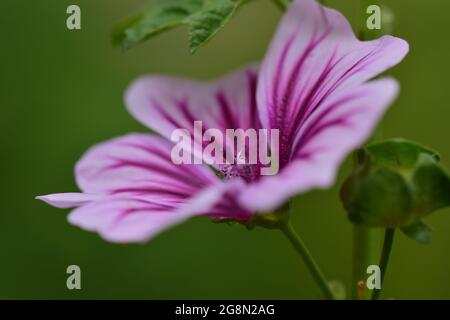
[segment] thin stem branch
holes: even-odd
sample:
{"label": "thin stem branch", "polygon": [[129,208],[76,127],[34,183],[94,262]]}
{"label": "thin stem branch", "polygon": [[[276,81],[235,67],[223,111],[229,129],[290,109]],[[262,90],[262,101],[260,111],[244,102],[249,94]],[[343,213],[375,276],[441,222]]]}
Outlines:
{"label": "thin stem branch", "polygon": [[380,289],[375,289],[373,292],[372,296],[372,300],[378,300],[381,293],[381,289],[383,287],[383,283],[385,276],[393,243],[395,233],[395,229],[393,228],[387,228],[385,232],[385,236],[384,239],[382,252],[379,265],[381,270],[381,287]]}
{"label": "thin stem branch", "polygon": [[336,299],[325,277],[315,261],[311,254],[302,240],[293,228],[290,222],[282,222],[280,228],[281,230],[291,243],[298,253],[303,260],[306,266],[317,284],[326,298],[332,300]]}

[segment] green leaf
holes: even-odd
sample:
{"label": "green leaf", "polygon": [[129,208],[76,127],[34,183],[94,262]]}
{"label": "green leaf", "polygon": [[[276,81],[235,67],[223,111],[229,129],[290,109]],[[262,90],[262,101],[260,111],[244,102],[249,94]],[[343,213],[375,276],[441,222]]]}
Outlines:
{"label": "green leaf", "polygon": [[121,44],[123,48],[128,48],[162,31],[169,29],[186,22],[189,17],[202,9],[204,0],[156,0],[150,8],[139,14],[131,17],[118,24],[113,31],[113,41],[117,44]]}
{"label": "green leaf", "polygon": [[354,170],[344,183],[341,189],[341,199],[351,221],[360,224],[390,228],[407,226],[416,223],[423,217],[439,209],[450,205],[450,179],[444,168],[439,163],[439,157],[437,153],[427,148],[405,140],[396,139],[370,145],[357,151],[356,156]]}
{"label": "green leaf", "polygon": [[429,244],[431,241],[432,235],[432,231],[430,227],[423,223],[423,222],[420,221],[418,222],[408,226],[402,227],[401,229],[405,235],[414,240],[422,244]]}
{"label": "green leaf", "polygon": [[234,13],[241,1],[221,0],[207,0],[202,10],[193,15],[189,20],[191,25],[190,32],[190,52],[193,53],[213,36],[227,23],[229,19]]}
{"label": "green leaf", "polygon": [[190,52],[193,53],[213,37],[228,21],[235,12],[238,7],[245,0],[158,0],[150,8],[139,14],[131,17],[118,24],[113,31],[113,42],[121,46],[126,49],[143,41],[148,38],[168,29],[181,25],[186,24],[190,26],[189,34],[190,38]]}

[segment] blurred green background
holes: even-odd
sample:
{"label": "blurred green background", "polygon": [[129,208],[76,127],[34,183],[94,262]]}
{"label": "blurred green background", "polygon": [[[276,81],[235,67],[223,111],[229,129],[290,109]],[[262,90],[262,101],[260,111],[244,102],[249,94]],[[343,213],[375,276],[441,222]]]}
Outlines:
{"label": "blurred green background", "polygon": [[[182,28],[162,34],[127,52],[111,47],[110,32],[115,22],[146,4],[146,0],[50,0],[30,1],[2,0],[0,15],[2,39],[0,54],[1,151],[0,166],[2,179],[0,197],[0,298],[78,299],[101,298],[183,299],[188,298],[273,299],[320,298],[320,293],[297,255],[279,232],[260,229],[248,231],[244,227],[211,224],[207,219],[195,219],[169,230],[146,245],[117,245],[106,243],[95,234],[83,231],[66,223],[67,210],[58,210],[33,199],[35,195],[77,190],[73,176],[74,164],[86,149],[97,142],[132,131],[147,131],[124,111],[123,90],[136,76],[146,73],[175,74],[203,79],[214,78],[239,66],[262,58],[281,15],[278,9],[268,0],[256,0],[244,7],[218,35],[195,55],[188,54],[187,29]],[[402,94],[383,121],[383,136],[413,139],[440,151],[444,164],[450,167],[449,123],[450,111],[449,102],[450,46],[448,39],[448,17],[450,2],[442,0],[392,0],[384,1],[396,14],[395,34],[410,41],[411,52],[405,61],[391,72],[402,84]],[[422,246],[398,234],[384,288],[384,297],[438,299],[450,299],[450,209],[438,212],[426,220],[435,230],[431,246]],[[330,190],[312,192],[296,198],[293,222],[328,277],[350,284],[352,230],[338,199],[338,186]],[[82,9],[82,31],[66,30],[66,7],[77,3]],[[71,264],[80,265],[82,272],[82,290],[69,291],[66,287],[66,267]],[[365,12],[357,10],[356,1],[327,0],[329,4],[340,9],[353,21]],[[349,168],[348,160],[342,167],[338,185]]]}

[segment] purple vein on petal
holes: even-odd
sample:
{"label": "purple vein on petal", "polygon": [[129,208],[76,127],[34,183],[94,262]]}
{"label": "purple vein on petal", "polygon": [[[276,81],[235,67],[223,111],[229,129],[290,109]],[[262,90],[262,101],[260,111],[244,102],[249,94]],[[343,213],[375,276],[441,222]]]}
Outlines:
{"label": "purple vein on petal", "polygon": [[231,129],[235,128],[237,124],[235,123],[234,118],[229,102],[226,97],[223,91],[218,91],[215,96],[216,99],[220,107],[221,112],[223,119],[223,125],[224,129]]}
{"label": "purple vein on petal", "polygon": [[179,190],[171,190],[167,188],[166,189],[166,185],[165,188],[158,187],[154,187],[126,188],[122,188],[111,190],[111,194],[129,193],[134,193],[138,195],[157,194],[170,195],[183,198],[187,198],[193,195],[189,192],[183,192],[178,189]]}
{"label": "purple vein on petal", "polygon": [[344,119],[342,118],[348,119],[357,113],[364,112],[364,108],[354,109],[347,112],[342,115],[338,118],[331,119],[322,123],[321,122],[325,120],[327,116],[329,116],[332,111],[340,106],[345,104],[359,97],[359,95],[352,95],[354,96],[345,97],[334,103],[325,109],[319,114],[316,117],[305,129],[303,133],[300,137],[296,145],[294,146],[292,154],[294,155],[304,146],[309,142],[309,140],[324,129],[333,125],[344,124]]}
{"label": "purple vein on petal", "polygon": [[[106,171],[111,170],[117,169],[123,167],[135,167],[147,170],[156,172],[171,178],[177,181],[181,180],[181,181],[185,180],[188,181],[194,185],[202,188],[205,184],[198,182],[195,178],[194,180],[191,174],[184,175],[185,171],[177,171],[166,168],[160,165],[158,165],[136,161],[120,159],[113,157],[109,158],[117,163],[107,166],[98,172],[98,175]],[[176,166],[176,165],[171,162],[172,166]]]}
{"label": "purple vein on petal", "polygon": [[248,90],[249,102],[249,113],[250,123],[251,127],[255,129],[259,129],[260,125],[258,116],[257,112],[256,90],[257,86],[257,75],[252,72],[251,70],[247,71]]}
{"label": "purple vein on petal", "polygon": [[182,127],[179,122],[174,119],[171,115],[169,115],[159,103],[157,100],[152,97],[150,97],[150,100],[151,102],[154,106],[156,110],[160,113],[163,118],[173,126],[176,128],[182,128]]}
{"label": "purple vein on petal", "polygon": [[[278,60],[276,68],[274,80],[274,84],[272,90],[272,107],[268,109],[274,113],[270,115],[269,123],[273,123],[273,120],[277,118],[277,109],[279,99],[279,95],[281,80],[282,76],[284,72],[284,67],[287,56],[295,38],[295,33],[289,37],[284,46],[279,59]],[[270,90],[265,90],[268,92]]]}
{"label": "purple vein on petal", "polygon": [[[298,107],[295,107],[294,112],[296,115],[292,124],[287,133],[291,138],[291,140],[293,139],[301,126],[301,123],[312,113],[308,112],[311,109],[312,101],[317,94],[320,90],[326,84],[326,80],[328,76],[335,67],[338,62],[333,62],[335,58],[337,49],[336,48],[332,55],[329,59],[323,70],[312,87],[308,92],[306,97],[301,103],[297,102]],[[291,144],[294,141],[290,141]]]}

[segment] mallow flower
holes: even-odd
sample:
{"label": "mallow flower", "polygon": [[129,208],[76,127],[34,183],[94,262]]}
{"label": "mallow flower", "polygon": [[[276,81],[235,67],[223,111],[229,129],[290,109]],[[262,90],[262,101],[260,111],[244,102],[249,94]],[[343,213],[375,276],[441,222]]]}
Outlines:
{"label": "mallow flower", "polygon": [[[285,14],[260,67],[250,66],[210,83],[197,82],[188,79],[159,76],[147,76],[137,79],[127,90],[125,100],[129,112],[139,121],[153,130],[156,134],[130,134],[101,143],[91,148],[76,165],[75,174],[81,193],[64,193],[41,196],[37,198],[59,208],[75,207],[68,218],[71,223],[86,230],[98,232],[104,239],[115,242],[144,242],[166,229],[194,216],[204,216],[246,223],[256,215],[274,211],[281,207],[293,196],[313,189],[330,187],[334,182],[339,165],[346,155],[367,140],[375,126],[398,93],[398,83],[392,78],[371,79],[400,62],[408,52],[408,45],[404,40],[387,35],[373,41],[358,41],[347,20],[339,12],[322,6],[314,0],[295,0]],[[202,121],[204,128],[227,129],[279,129],[279,145],[278,152],[279,170],[276,175],[260,175],[260,165],[244,165],[212,166],[205,164],[176,164],[170,160],[174,142],[170,140],[172,132],[180,127],[192,132],[193,121]]]}

